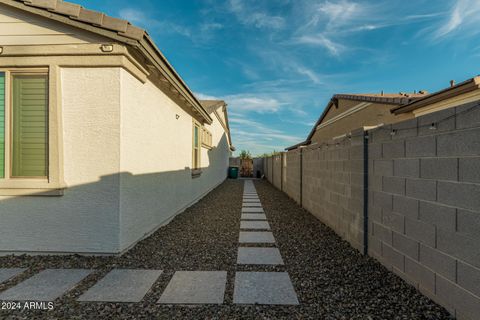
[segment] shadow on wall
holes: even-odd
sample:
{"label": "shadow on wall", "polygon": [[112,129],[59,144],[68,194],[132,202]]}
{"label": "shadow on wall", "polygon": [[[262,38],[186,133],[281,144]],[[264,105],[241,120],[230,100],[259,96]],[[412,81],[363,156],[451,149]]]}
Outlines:
{"label": "shadow on wall", "polygon": [[66,188],[63,196],[43,196],[39,193],[28,196],[6,197],[0,201],[0,252],[39,252],[116,253],[121,252],[146,236],[202,197],[223,181],[227,177],[228,161],[228,144],[224,135],[218,145],[207,152],[209,162],[209,166],[203,167],[200,177],[193,177],[189,167],[179,170],[141,174],[136,175],[129,172],[122,172],[101,176],[99,180]]}

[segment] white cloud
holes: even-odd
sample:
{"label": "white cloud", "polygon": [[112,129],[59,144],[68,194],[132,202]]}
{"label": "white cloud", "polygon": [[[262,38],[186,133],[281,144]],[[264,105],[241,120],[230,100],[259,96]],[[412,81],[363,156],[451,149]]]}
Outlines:
{"label": "white cloud", "polygon": [[345,46],[341,44],[334,42],[326,37],[326,36],[322,34],[319,34],[315,35],[306,35],[299,37],[296,41],[296,42],[310,45],[317,45],[325,48],[330,54],[334,56],[338,56],[345,50]]}
{"label": "white cloud", "polygon": [[283,28],[285,24],[285,18],[278,16],[273,16],[261,11],[256,11],[256,9],[248,7],[243,0],[230,0],[228,3],[228,8],[230,12],[234,13],[237,18],[242,24],[254,26],[258,28],[279,29]]}
{"label": "white cloud", "polygon": [[134,24],[143,24],[147,19],[143,12],[140,11],[132,8],[124,8],[119,11],[119,16],[123,19],[127,20]]}
{"label": "white cloud", "polygon": [[262,97],[250,96],[241,94],[239,95],[227,96],[226,99],[227,99],[231,109],[242,112],[249,111],[260,113],[273,113],[279,111],[281,106],[280,102],[273,98],[266,97]]}
{"label": "white cloud", "polygon": [[157,20],[150,17],[143,12],[132,8],[124,8],[119,11],[119,16],[123,19],[127,20],[150,31],[151,32],[155,30],[162,33],[175,33],[192,39],[192,31],[188,28],[179,24],[169,21],[164,20],[164,21]]}
{"label": "white cloud", "polygon": [[480,1],[476,0],[457,0],[455,4],[452,8],[450,12],[446,21],[443,21],[441,27],[437,29],[435,33],[434,38],[438,39],[446,36],[462,29],[473,28],[469,30],[463,30],[467,33],[478,33],[478,24],[480,21]]}

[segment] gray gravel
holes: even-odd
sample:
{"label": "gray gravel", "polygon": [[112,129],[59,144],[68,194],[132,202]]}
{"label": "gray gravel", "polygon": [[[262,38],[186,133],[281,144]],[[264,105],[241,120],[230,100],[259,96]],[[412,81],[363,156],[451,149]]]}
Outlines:
{"label": "gray gravel", "polygon": [[[40,270],[47,268],[92,268],[97,270],[81,282],[78,287],[56,301],[54,311],[0,311],[0,318],[17,319],[182,319],[418,319],[450,319],[446,311],[405,283],[371,258],[362,256],[311,215],[296,205],[293,201],[264,181],[256,181],[255,185],[265,210],[280,252],[285,262],[285,266],[252,266],[236,265],[243,186],[242,180],[227,180],[199,202],[178,216],[170,223],[120,257],[46,256],[16,256],[0,257],[0,267],[29,267],[25,275],[15,278],[0,286],[0,291],[10,287]],[[170,306],[158,304],[157,301],[174,273],[180,270],[224,270],[228,272],[227,286],[224,305],[194,306]],[[288,271],[300,301],[300,306],[239,306],[232,303],[235,271]],[[115,267],[128,268],[141,268],[165,270],[141,303],[80,303],[75,300],[109,271]]]}

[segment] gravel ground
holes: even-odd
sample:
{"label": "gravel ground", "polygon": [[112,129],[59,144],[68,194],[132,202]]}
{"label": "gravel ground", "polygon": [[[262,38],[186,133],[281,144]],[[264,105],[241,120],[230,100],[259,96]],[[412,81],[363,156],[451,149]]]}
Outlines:
{"label": "gravel ground", "polygon": [[[236,259],[243,187],[243,180],[228,180],[178,217],[120,257],[46,256],[27,257],[19,256],[0,257],[0,267],[29,267],[27,273],[0,286],[0,291],[8,288],[40,270],[47,268],[91,268],[97,270],[66,295],[55,301],[55,308],[51,311],[0,311],[0,318],[5,319],[446,319],[450,319],[446,311],[405,283],[371,258],[362,256],[323,224],[265,181],[256,181],[255,185],[286,266],[236,266]],[[181,270],[228,270],[228,278],[224,304],[217,306],[169,306],[156,303],[175,271]],[[288,271],[301,304],[297,306],[240,306],[232,304],[234,275],[236,271],[244,270],[267,271]],[[165,271],[141,303],[79,303],[74,300],[93,285],[110,270],[115,267],[160,269]]]}

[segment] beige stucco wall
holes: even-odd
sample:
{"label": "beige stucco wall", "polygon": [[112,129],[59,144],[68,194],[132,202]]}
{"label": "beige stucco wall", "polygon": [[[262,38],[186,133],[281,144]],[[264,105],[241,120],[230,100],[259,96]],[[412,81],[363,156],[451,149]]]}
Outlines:
{"label": "beige stucco wall", "polygon": [[[375,126],[381,124],[389,124],[394,123],[408,119],[412,115],[395,115],[390,112],[392,105],[380,104],[372,103],[372,104],[361,110],[338,120],[331,124],[316,130],[311,139],[313,143],[318,143],[325,142],[337,136],[349,133],[357,128],[362,127]],[[363,102],[357,101],[339,99],[339,108],[332,107],[327,114],[322,123],[326,122],[333,117],[338,115],[362,103]]]}
{"label": "beige stucco wall", "polygon": [[120,246],[123,251],[145,235],[150,233],[160,226],[166,223],[177,214],[196,201],[226,178],[229,152],[225,133],[217,118],[213,115],[214,123],[206,126],[212,134],[213,150],[202,148],[201,158],[202,172],[200,177],[192,178],[190,169],[192,164],[192,118],[150,82],[143,84],[124,70],[121,75],[121,159],[120,208]]}
{"label": "beige stucco wall", "polygon": [[119,179],[118,174],[120,163],[119,133],[120,111],[120,68],[62,68],[61,73],[61,89],[62,93],[64,168],[65,181],[68,187],[63,196],[53,197],[36,196],[0,197],[0,252],[73,252],[110,253],[118,251],[119,209]]}
{"label": "beige stucco wall", "polygon": [[100,42],[109,41],[102,37],[50,20],[1,4],[0,5],[0,45],[37,45],[48,44],[52,45],[61,44],[80,44],[94,42]]}
{"label": "beige stucco wall", "polygon": [[63,127],[64,173],[67,186],[63,196],[48,197],[34,196],[0,197],[0,254],[13,252],[58,253],[71,252],[109,254],[121,252],[169,221],[176,215],[198,200],[226,178],[228,165],[229,147],[223,127],[215,116],[213,124],[206,126],[212,134],[213,149],[202,148],[202,175],[193,179],[190,170],[192,163],[192,118],[150,82],[143,83],[121,68],[62,68],[61,75]]}
{"label": "beige stucco wall", "polygon": [[[201,161],[203,172],[199,177],[192,178],[190,168],[192,164],[192,117],[148,80],[145,84],[121,67],[93,67],[99,60],[74,57],[90,66],[60,67],[59,80],[52,80],[59,89],[58,103],[52,102],[57,96],[51,98],[51,107],[56,108],[62,116],[49,130],[55,130],[58,125],[60,159],[64,160],[60,170],[67,186],[62,196],[0,196],[0,255],[10,253],[64,253],[68,252],[104,254],[119,253],[170,220],[178,213],[199,199],[226,178],[230,151],[225,132],[216,116],[212,114],[214,122],[206,127],[212,132],[213,149],[202,148]],[[89,33],[0,5],[0,45],[14,45],[35,46],[39,53],[53,52],[56,45],[79,46],[84,43],[102,43],[104,39]],[[60,57],[50,64],[62,64],[65,60]],[[23,67],[23,59],[19,57],[19,65]],[[56,75],[56,65],[51,75]]]}

